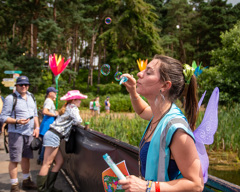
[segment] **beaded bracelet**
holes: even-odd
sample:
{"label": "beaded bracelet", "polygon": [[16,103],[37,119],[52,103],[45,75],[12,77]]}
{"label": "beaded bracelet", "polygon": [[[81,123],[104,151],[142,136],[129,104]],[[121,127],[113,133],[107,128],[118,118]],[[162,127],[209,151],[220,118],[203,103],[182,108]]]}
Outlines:
{"label": "beaded bracelet", "polygon": [[151,190],[152,185],[152,181],[150,181],[148,180],[146,192],[150,192]]}
{"label": "beaded bracelet", "polygon": [[155,192],[160,192],[160,183],[159,182],[155,182]]}

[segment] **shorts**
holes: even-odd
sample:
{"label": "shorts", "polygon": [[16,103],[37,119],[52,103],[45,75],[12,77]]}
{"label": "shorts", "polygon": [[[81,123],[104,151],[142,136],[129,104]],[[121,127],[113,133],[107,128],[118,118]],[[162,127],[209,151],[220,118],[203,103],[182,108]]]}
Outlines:
{"label": "shorts", "polygon": [[110,107],[106,106],[105,105],[105,110],[110,110]]}
{"label": "shorts", "polygon": [[31,159],[33,158],[33,152],[31,148],[30,149],[30,145],[33,139],[33,136],[22,135],[18,133],[9,132],[8,134],[9,138],[9,149],[10,161],[13,162],[21,162],[22,158],[26,158]]}
{"label": "shorts", "polygon": [[58,135],[57,135],[51,131],[48,130],[45,134],[43,138],[43,146],[46,147],[51,147],[56,148],[60,146],[60,142],[61,140]]}

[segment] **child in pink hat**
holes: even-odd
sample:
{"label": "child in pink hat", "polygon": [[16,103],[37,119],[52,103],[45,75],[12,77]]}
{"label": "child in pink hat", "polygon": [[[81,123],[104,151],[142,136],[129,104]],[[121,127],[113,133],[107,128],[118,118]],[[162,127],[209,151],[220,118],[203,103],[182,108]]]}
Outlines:
{"label": "child in pink hat", "polygon": [[[49,129],[44,136],[43,141],[43,145],[45,149],[43,164],[37,177],[37,183],[38,191],[44,191],[47,189],[54,191],[54,184],[56,180],[59,171],[63,163],[63,159],[60,149],[59,151],[60,142],[63,138],[66,141],[68,141],[70,133],[72,129],[72,125],[80,125],[82,121],[80,116],[78,107],[80,107],[81,99],[86,99],[88,96],[81,94],[79,90],[73,90],[66,92],[68,93],[59,99],[68,101],[64,105],[59,111],[59,115],[55,121],[51,124]],[[55,164],[50,172],[49,169],[51,165],[55,159]]]}

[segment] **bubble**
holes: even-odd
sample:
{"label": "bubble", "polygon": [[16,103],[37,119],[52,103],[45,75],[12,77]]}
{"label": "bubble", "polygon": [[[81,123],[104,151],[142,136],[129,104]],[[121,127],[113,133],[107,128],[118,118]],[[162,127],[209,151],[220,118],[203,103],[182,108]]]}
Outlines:
{"label": "bubble", "polygon": [[105,23],[107,24],[111,24],[112,20],[110,17],[106,17],[108,18],[105,18]]}
{"label": "bubble", "polygon": [[101,69],[101,73],[105,76],[109,75],[110,71],[110,65],[109,64],[105,64],[103,65],[102,65]]}
{"label": "bubble", "polygon": [[116,81],[120,81],[122,73],[122,72],[119,71],[115,73],[114,77]]}

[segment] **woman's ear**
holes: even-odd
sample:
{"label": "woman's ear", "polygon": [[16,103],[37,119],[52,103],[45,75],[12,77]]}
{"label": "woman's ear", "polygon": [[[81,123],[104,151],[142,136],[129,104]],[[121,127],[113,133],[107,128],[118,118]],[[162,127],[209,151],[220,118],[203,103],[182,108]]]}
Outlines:
{"label": "woman's ear", "polygon": [[163,92],[169,91],[172,85],[172,82],[170,81],[165,81],[163,87],[161,89],[162,93]]}

